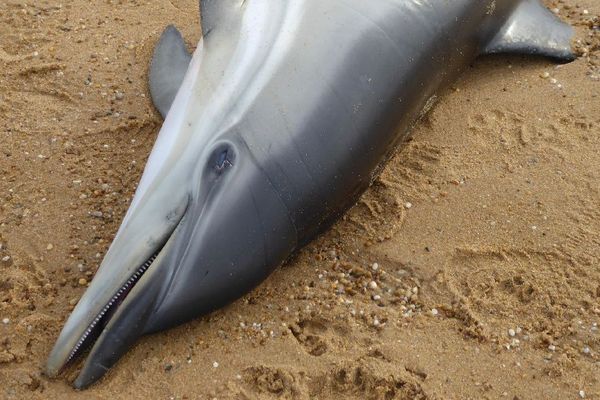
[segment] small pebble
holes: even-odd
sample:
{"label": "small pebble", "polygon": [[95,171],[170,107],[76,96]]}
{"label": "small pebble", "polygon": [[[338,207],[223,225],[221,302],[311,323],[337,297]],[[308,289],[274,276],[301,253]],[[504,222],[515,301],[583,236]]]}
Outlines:
{"label": "small pebble", "polygon": [[2,259],[3,262],[7,262],[11,260],[10,259],[11,257],[7,255],[8,256],[4,256]]}
{"label": "small pebble", "polygon": [[52,244],[48,244],[46,249],[49,251],[53,249],[54,246]]}
{"label": "small pebble", "polygon": [[78,285],[85,286],[87,283],[87,279],[83,278],[80,278],[78,282],[80,284]]}
{"label": "small pebble", "polygon": [[581,399],[585,399],[586,395],[584,390],[580,390],[579,392],[579,396]]}
{"label": "small pebble", "polygon": [[374,295],[373,298],[373,300],[377,301],[381,300],[381,296],[379,295]]}
{"label": "small pebble", "polygon": [[413,203],[407,202],[405,204],[405,208],[407,209],[411,209],[413,205],[411,204]]}
{"label": "small pebble", "polygon": [[556,346],[554,345],[549,345],[548,347],[548,351],[549,350],[553,352],[556,350]]}
{"label": "small pebble", "polygon": [[431,314],[434,316],[437,316],[439,312],[438,311],[436,308],[434,308],[431,310]]}
{"label": "small pebble", "polygon": [[376,271],[379,269],[379,265],[378,263],[374,263],[373,265],[372,263],[372,268],[375,272]]}
{"label": "small pebble", "polygon": [[219,367],[219,363],[215,361],[212,365],[213,365],[213,368],[217,368]]}
{"label": "small pebble", "polygon": [[373,289],[377,289],[378,286],[376,282],[375,281],[371,281],[369,284],[369,288],[375,290]]}
{"label": "small pebble", "polygon": [[514,337],[516,334],[515,330],[511,328],[511,329],[508,330],[508,334],[510,337]]}
{"label": "small pebble", "polygon": [[588,346],[585,346],[583,349],[583,353],[586,354],[590,354],[591,350]]}
{"label": "small pebble", "polygon": [[10,323],[10,319],[8,318],[4,318],[3,320],[2,318],[2,323],[5,324],[5,325]]}

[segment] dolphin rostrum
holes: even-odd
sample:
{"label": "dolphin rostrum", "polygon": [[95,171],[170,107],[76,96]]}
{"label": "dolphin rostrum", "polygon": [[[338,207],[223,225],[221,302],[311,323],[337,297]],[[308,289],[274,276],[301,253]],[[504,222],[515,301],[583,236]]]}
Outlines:
{"label": "dolphin rostrum", "polygon": [[98,272],[65,325],[47,363],[47,375],[56,377],[66,365],[89,349],[89,354],[74,386],[82,389],[99,379],[141,335],[169,328],[226,305],[254,288],[295,251],[325,229],[358,200],[421,115],[430,107],[436,94],[480,54],[515,52],[542,55],[561,60],[574,59],[570,41],[574,33],[536,0],[200,0],[203,36],[192,58],[176,28],[167,28],[157,45],[150,71],[150,90],[156,107],[166,118],[129,210]]}

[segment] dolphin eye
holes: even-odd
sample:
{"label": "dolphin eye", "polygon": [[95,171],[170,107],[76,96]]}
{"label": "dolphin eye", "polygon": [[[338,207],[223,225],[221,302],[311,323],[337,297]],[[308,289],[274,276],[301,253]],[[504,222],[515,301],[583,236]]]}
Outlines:
{"label": "dolphin eye", "polygon": [[223,150],[217,157],[217,168],[222,168],[226,165],[225,164],[229,162],[228,157],[227,159],[228,154],[227,150]]}
{"label": "dolphin eye", "polygon": [[213,152],[210,158],[209,162],[209,166],[212,170],[218,174],[222,174],[226,170],[230,168],[234,165],[235,157],[235,152],[233,147],[228,143],[224,143],[217,146]]}

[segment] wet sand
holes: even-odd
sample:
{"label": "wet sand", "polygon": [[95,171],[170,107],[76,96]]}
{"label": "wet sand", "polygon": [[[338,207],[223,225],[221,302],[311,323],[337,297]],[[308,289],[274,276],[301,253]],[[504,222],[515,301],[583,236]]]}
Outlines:
{"label": "wet sand", "polygon": [[66,2],[3,0],[0,5],[0,385],[0,397],[7,399],[446,399],[555,399],[600,398],[600,87],[600,3],[596,0],[547,1],[548,6],[576,27],[582,57],[567,66],[525,56],[484,57],[470,66],[414,131],[414,138],[402,148],[361,201],[333,228],[301,252],[250,295],[213,315],[141,340],[101,382],[85,392],[75,392],[69,385],[78,368],[53,381],[41,371],[58,333],[97,268],[125,212],[162,121],[149,100],[146,72],[154,44],[165,25],[176,22],[193,48],[199,36],[196,0]]}

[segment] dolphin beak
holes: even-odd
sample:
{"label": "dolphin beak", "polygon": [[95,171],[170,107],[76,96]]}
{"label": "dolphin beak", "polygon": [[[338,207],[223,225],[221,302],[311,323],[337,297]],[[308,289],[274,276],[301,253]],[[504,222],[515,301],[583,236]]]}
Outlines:
{"label": "dolphin beak", "polygon": [[[171,215],[168,223],[162,225],[162,232],[155,231],[145,236],[154,238],[140,245],[140,235],[131,235],[131,229],[126,228],[118,234],[93,281],[67,321],[47,361],[46,372],[49,377],[56,377],[69,365],[86,352],[90,350],[82,370],[74,383],[75,388],[82,389],[90,385],[103,376],[122,356],[144,332],[145,325],[160,298],[162,286],[172,272],[171,265],[173,261],[170,257],[174,244],[178,240],[187,205],[180,209],[176,219]],[[123,241],[122,235],[129,239]]]}
{"label": "dolphin beak", "polygon": [[160,252],[155,259],[147,263],[148,267],[141,277],[131,288],[129,292],[108,318],[100,323],[104,326],[100,330],[82,369],[74,383],[76,389],[84,389],[102,377],[131,347],[144,332],[145,325],[155,306],[160,294],[161,284],[165,279],[167,269],[162,266],[165,260],[164,253]]}

